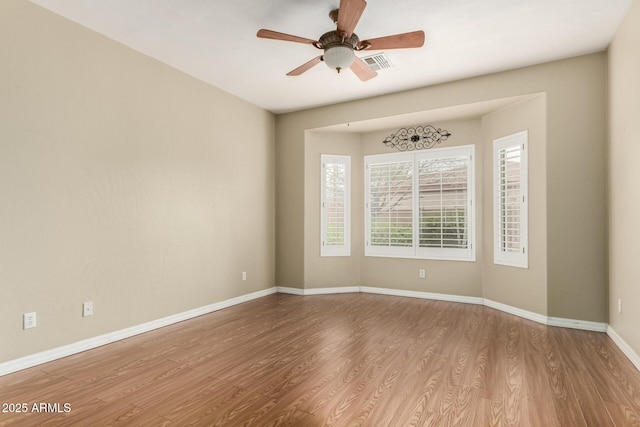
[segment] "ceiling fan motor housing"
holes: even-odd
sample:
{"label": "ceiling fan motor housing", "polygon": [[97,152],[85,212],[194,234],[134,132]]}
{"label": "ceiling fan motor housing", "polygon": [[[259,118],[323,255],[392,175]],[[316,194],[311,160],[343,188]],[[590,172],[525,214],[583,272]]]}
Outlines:
{"label": "ceiling fan motor housing", "polygon": [[338,71],[338,74],[342,69],[350,66],[356,56],[354,52],[360,41],[357,35],[354,32],[351,37],[347,38],[342,36],[338,31],[331,31],[322,35],[316,47],[324,49],[323,60],[329,67]]}
{"label": "ceiling fan motor housing", "polygon": [[352,49],[356,49],[360,41],[358,36],[354,32],[350,38],[343,38],[338,31],[334,30],[326,33],[321,36],[318,43],[318,47],[325,50],[336,46],[346,46]]}

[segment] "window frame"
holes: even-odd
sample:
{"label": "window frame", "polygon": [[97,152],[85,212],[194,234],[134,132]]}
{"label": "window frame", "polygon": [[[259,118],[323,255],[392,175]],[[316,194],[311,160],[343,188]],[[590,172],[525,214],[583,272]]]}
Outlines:
{"label": "window frame", "polygon": [[[461,146],[436,148],[423,151],[415,152],[390,153],[370,155],[365,156],[364,162],[365,212],[365,256],[397,258],[460,261],[468,261],[472,262],[476,260],[475,251],[475,188],[476,184],[475,167],[475,145],[465,145]],[[420,247],[420,211],[419,162],[424,159],[445,159],[452,157],[468,157],[466,197],[467,219],[466,224],[468,245],[465,249],[434,248]],[[371,209],[370,198],[371,194],[370,166],[377,164],[388,164],[411,161],[412,165],[412,214],[412,243],[411,247],[375,246],[370,244],[371,236]]]}
{"label": "window frame", "polygon": [[[320,225],[321,229],[320,240],[320,257],[330,257],[351,256],[351,156],[345,155],[340,155],[322,154],[320,167],[321,171],[320,206]],[[344,231],[344,240],[342,245],[326,245],[328,239],[327,230],[327,207],[326,178],[327,164],[341,164],[345,166],[344,213],[344,221],[343,225]]]}
{"label": "window frame", "polygon": [[[494,264],[528,269],[528,256],[529,252],[528,241],[528,205],[529,201],[528,188],[528,131],[525,130],[493,140],[493,226]],[[502,200],[500,187],[502,186],[501,177],[500,151],[513,148],[520,146],[520,167],[519,174],[520,180],[519,193],[519,222],[520,252],[510,252],[502,249],[501,231],[503,227],[503,222],[501,212],[506,209]]]}

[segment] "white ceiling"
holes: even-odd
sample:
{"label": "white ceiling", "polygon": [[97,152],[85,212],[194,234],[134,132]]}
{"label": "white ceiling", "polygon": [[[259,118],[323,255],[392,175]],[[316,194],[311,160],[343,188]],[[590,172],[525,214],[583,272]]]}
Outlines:
{"label": "white ceiling", "polygon": [[264,28],[316,40],[325,32],[336,28],[327,15],[340,4],[338,0],[88,0],[32,0],[33,2],[147,55],[268,110],[279,113],[400,91],[600,51],[607,47],[632,1],[624,0],[370,0],[356,29],[361,40],[422,29],[426,34],[425,46],[419,49],[389,50],[385,52],[395,68],[379,71],[378,77],[363,83],[349,70],[337,74],[321,63],[299,77],[289,77],[284,74],[321,53],[310,45],[256,38],[257,29]]}

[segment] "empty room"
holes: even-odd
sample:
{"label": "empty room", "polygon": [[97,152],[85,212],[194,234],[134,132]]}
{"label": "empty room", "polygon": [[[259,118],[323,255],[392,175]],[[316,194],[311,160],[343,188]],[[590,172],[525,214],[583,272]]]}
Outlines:
{"label": "empty room", "polygon": [[194,425],[201,426],[640,426],[640,245],[640,0],[532,1],[332,0],[296,1],[0,0],[0,426]]}

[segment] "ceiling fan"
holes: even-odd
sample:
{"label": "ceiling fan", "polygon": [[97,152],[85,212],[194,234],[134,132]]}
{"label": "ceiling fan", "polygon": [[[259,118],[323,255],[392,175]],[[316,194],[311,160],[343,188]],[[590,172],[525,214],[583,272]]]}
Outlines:
{"label": "ceiling fan", "polygon": [[337,26],[336,30],[323,34],[318,41],[306,38],[264,29],[258,30],[257,37],[262,38],[280,40],[308,44],[324,51],[323,55],[318,56],[289,72],[287,76],[298,76],[321,62],[325,62],[330,68],[335,69],[339,74],[342,69],[349,67],[361,81],[366,81],[378,75],[364,61],[355,55],[355,51],[390,49],[413,48],[423,47],[425,36],[424,31],[416,31],[360,41],[354,30],[367,4],[365,0],[341,0],[339,8],[330,12],[329,16]]}

